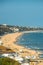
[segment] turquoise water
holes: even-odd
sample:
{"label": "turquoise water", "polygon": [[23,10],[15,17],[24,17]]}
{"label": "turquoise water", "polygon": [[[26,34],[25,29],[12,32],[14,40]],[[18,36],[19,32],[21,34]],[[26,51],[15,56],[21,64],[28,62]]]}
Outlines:
{"label": "turquoise water", "polygon": [[17,43],[26,47],[29,48],[37,50],[42,50],[43,52],[43,33],[39,32],[41,33],[26,33],[21,36],[18,40]]}

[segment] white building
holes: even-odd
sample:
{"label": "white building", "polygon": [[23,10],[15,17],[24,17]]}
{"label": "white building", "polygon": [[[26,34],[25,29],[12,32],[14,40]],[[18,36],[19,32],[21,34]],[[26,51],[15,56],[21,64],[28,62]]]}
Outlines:
{"label": "white building", "polygon": [[9,54],[2,54],[2,56],[7,57],[8,57]]}
{"label": "white building", "polygon": [[7,26],[7,24],[3,24],[3,26]]}
{"label": "white building", "polygon": [[13,28],[14,32],[19,32],[19,29],[17,28]]}

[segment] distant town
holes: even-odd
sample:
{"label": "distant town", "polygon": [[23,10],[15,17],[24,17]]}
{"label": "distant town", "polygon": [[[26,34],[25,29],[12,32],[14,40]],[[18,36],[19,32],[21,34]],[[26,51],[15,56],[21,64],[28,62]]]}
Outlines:
{"label": "distant town", "polygon": [[1,25],[0,23],[0,34],[4,34],[17,32],[29,31],[33,31],[36,30],[34,31],[39,30],[43,31],[43,28],[39,27],[34,28],[32,27],[19,26],[17,26],[13,25],[15,26],[11,25],[3,24]]}

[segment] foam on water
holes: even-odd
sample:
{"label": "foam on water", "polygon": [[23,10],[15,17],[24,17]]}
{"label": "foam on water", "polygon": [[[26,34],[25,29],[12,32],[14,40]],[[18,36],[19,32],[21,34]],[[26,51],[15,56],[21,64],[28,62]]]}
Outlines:
{"label": "foam on water", "polygon": [[26,47],[27,45],[27,48],[37,49],[40,50],[38,49],[42,50],[41,49],[43,50],[43,33],[41,32],[37,32],[33,33],[34,32],[30,33],[26,33],[21,36],[18,40],[17,43]]}

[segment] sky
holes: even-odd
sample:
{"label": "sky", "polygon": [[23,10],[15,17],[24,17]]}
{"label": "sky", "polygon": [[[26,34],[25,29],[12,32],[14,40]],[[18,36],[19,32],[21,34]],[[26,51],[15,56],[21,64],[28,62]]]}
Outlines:
{"label": "sky", "polygon": [[25,26],[38,27],[43,27],[43,0],[0,0],[0,24],[4,24],[13,25]]}

